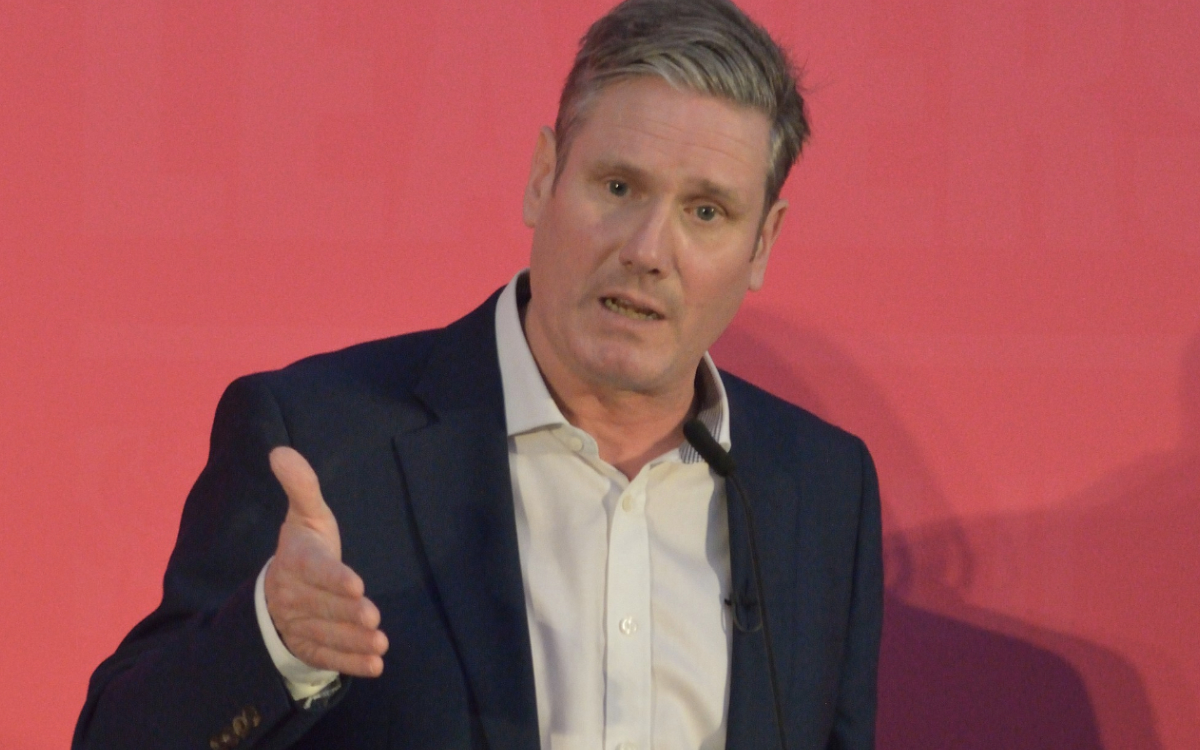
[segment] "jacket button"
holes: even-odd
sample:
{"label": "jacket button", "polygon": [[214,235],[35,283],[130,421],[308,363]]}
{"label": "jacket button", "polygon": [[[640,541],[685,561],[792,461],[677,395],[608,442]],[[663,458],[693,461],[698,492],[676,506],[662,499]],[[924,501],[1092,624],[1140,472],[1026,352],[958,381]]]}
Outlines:
{"label": "jacket button", "polygon": [[251,706],[248,706],[243,709],[242,714],[248,721],[251,728],[257,728],[261,722],[261,716],[255,707]]}
{"label": "jacket button", "polygon": [[243,738],[247,736],[249,729],[249,721],[246,715],[243,713],[233,719],[232,724],[233,733],[239,738]]}

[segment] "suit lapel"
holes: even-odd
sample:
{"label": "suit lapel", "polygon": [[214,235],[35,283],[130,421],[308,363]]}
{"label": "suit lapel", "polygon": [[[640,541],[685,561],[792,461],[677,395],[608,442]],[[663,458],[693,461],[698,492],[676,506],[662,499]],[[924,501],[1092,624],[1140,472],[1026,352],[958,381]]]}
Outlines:
{"label": "suit lapel", "polygon": [[494,333],[495,294],[483,305],[445,330],[440,344],[432,352],[415,394],[432,413],[427,422],[415,424],[395,436],[394,441],[423,548],[453,636],[489,748],[538,747],[536,699],[511,490],[503,397]]}
{"label": "suit lapel", "polygon": [[[791,639],[783,626],[791,619],[785,609],[791,602],[782,595],[787,583],[780,578],[786,568],[787,540],[780,536],[792,527],[792,518],[787,514],[792,504],[778,501],[788,489],[780,484],[778,469],[761,457],[772,455],[768,448],[758,444],[754,431],[749,428],[756,420],[745,404],[736,402],[736,390],[728,387],[731,415],[731,452],[737,463],[737,474],[752,503],[765,597],[770,618],[778,677],[787,716],[786,696],[791,660]],[[758,625],[761,611],[755,606],[742,606],[738,612],[739,618],[753,633],[735,628],[733,636],[727,733],[727,748],[774,748],[779,745],[763,635]],[[740,503],[748,498],[738,497],[731,483],[726,482],[731,566],[731,584],[736,594],[745,601],[756,602],[745,515]]]}

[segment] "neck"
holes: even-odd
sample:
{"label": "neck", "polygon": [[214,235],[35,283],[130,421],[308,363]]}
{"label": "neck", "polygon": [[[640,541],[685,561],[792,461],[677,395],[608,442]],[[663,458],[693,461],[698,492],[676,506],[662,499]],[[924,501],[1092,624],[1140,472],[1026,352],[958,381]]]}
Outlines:
{"label": "neck", "polygon": [[682,426],[694,411],[694,389],[689,385],[685,393],[671,394],[665,397],[653,397],[624,393],[608,394],[589,392],[573,393],[567,397],[547,379],[548,388],[566,419],[595,438],[601,459],[615,467],[629,478],[635,477],[649,461],[679,446],[684,439]]}
{"label": "neck", "polygon": [[574,372],[555,357],[552,350],[526,322],[525,309],[521,309],[521,318],[527,341],[547,388],[559,409],[570,424],[590,434],[597,442],[600,458],[616,468],[629,478],[635,477],[649,461],[679,446],[684,440],[682,426],[696,411],[696,391],[694,374],[667,388],[648,392],[634,391],[591,381]]}

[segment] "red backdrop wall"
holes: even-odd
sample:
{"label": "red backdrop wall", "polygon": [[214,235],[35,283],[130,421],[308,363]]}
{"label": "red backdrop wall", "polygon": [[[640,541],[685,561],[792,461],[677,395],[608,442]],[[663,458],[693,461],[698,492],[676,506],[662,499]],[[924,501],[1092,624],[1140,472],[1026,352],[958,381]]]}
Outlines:
{"label": "red backdrop wall", "polygon": [[[1194,748],[1200,729],[1200,225],[1200,4],[1123,0],[968,0],[746,0],[746,8],[785,41],[806,66],[816,136],[785,192],[793,205],[763,291],[753,296],[714,353],[727,367],[863,435],[877,456],[884,494],[889,583],[881,694],[881,748],[1014,747]],[[525,263],[529,236],[520,221],[520,196],[537,127],[549,121],[577,39],[608,0],[196,2],[120,0],[58,3],[7,1],[0,8],[0,666],[0,748],[66,747],[92,669],[155,603],[185,494],[204,461],[209,423],[219,392],[234,376],[356,341],[445,323],[469,309]]]}

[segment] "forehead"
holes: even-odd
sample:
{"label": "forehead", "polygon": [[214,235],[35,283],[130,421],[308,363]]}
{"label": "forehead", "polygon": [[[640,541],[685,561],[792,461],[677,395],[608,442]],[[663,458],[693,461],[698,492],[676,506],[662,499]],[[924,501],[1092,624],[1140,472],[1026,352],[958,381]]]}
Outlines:
{"label": "forehead", "polygon": [[675,88],[657,76],[641,76],[611,84],[598,93],[588,106],[570,148],[568,162],[606,161],[633,162],[639,167],[669,175],[692,177],[750,187],[763,185],[769,167],[770,145],[770,121],[761,111],[706,94]]}

